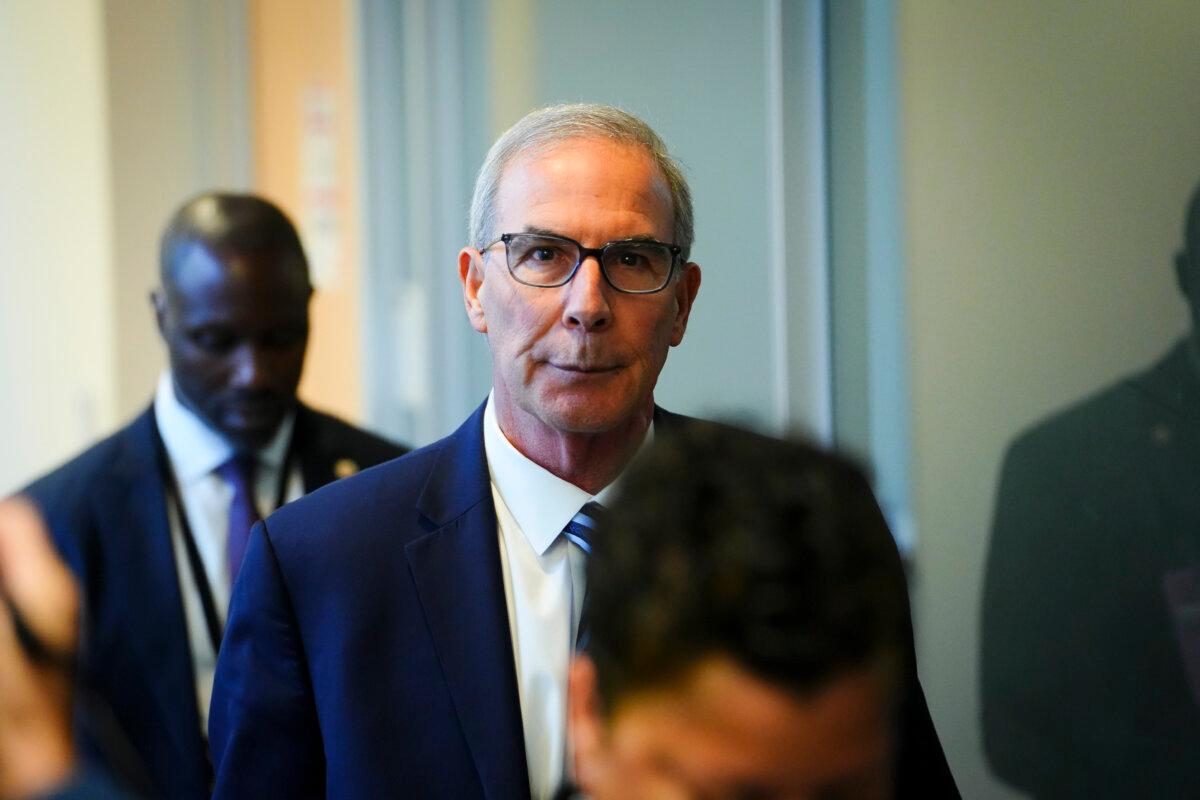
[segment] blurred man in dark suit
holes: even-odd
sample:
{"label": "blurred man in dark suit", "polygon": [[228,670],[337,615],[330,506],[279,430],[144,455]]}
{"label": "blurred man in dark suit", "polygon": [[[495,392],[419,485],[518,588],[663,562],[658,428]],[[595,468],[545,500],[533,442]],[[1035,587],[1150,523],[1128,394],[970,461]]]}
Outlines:
{"label": "blurred man in dark suit", "polygon": [[[598,527],[588,568],[587,645],[571,665],[571,729],[580,795],[597,800],[652,800],[656,798],[833,798],[881,800],[895,796],[897,763],[911,765],[897,724],[905,686],[914,670],[904,573],[895,544],[864,476],[851,463],[806,445],[770,439],[724,426],[699,423],[664,433],[627,472],[612,510]],[[953,796],[953,786],[925,783],[923,791],[904,795],[927,798]]]}
{"label": "blurred man in dark suit", "polygon": [[184,798],[208,797],[212,774],[205,733],[208,702],[232,584],[240,566],[252,524],[263,514],[326,483],[402,454],[405,449],[301,404],[296,398],[309,332],[310,285],[306,258],[294,226],[276,206],[253,195],[210,193],[191,199],[178,210],[163,233],[160,256],[161,287],[152,294],[153,311],[171,363],[159,382],[152,404],[129,425],[26,489],[47,516],[57,545],[82,583],[86,610],[80,657],[81,678],[110,708],[115,721],[106,734],[93,732],[94,713],[83,718],[83,746],[101,751],[99,757],[124,761],[152,794]]}
{"label": "blurred man in dark suit", "polygon": [[1040,423],[1013,441],[1003,465],[985,580],[982,637],[982,701],[985,750],[996,775],[1039,798],[1195,798],[1200,787],[1200,189],[1186,212],[1185,245],[1176,260],[1176,277],[1192,311],[1193,330],[1150,369],[1134,374]]}

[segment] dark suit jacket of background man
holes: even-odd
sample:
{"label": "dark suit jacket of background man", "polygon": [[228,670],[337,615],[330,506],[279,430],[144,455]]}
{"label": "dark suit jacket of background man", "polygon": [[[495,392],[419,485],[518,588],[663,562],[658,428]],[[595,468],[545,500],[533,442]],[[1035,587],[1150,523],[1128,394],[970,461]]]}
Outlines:
{"label": "dark suit jacket of background man", "polygon": [[[174,798],[208,798],[212,772],[197,707],[194,671],[166,507],[164,488],[156,458],[155,430],[152,409],[141,414],[131,424],[28,487],[25,492],[42,508],[60,551],[84,586],[85,612],[80,665],[83,683],[105,700],[139,757],[157,795]],[[300,404],[295,417],[293,453],[301,472],[306,493],[335,480],[335,464],[345,458],[363,469],[403,454],[406,449]],[[89,723],[81,736],[85,749],[96,749]]]}
{"label": "dark suit jacket of background man", "polygon": [[1038,424],[1012,444],[1003,468],[984,595],[982,689],[985,748],[995,772],[1010,782],[1045,798],[1200,797],[1200,711],[1191,698],[1162,585],[1163,574],[1187,566],[1188,550],[1200,545],[1200,381],[1183,342],[1157,364]]}
{"label": "dark suit jacket of background man", "polygon": [[[530,797],[521,717],[493,501],[484,447],[482,405],[455,433],[400,460],[363,472],[285,507],[254,530],[230,610],[230,622],[218,664],[210,714],[210,730],[217,775],[215,798],[278,797],[386,797],[516,800]],[[914,681],[904,710],[906,741],[901,770],[907,797],[937,798],[957,796],[918,684]],[[689,420],[658,410],[655,423],[661,431]]]}

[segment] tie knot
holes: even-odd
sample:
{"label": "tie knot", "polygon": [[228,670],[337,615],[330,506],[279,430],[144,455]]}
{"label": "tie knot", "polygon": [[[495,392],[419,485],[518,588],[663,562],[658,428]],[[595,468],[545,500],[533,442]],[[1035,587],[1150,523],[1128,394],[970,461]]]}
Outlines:
{"label": "tie knot", "polygon": [[257,467],[257,460],[253,455],[241,454],[235,454],[220,466],[216,472],[237,491],[243,491],[250,494],[254,484]]}
{"label": "tie knot", "polygon": [[578,546],[586,553],[590,555],[592,551],[592,542],[594,533],[605,513],[604,506],[594,501],[586,502],[564,528],[563,533],[567,538]]}

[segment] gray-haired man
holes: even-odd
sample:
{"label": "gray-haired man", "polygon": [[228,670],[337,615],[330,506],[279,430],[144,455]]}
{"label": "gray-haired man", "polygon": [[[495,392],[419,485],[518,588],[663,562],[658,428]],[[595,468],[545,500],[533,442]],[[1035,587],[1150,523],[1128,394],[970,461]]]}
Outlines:
{"label": "gray-haired man", "polygon": [[471,211],[471,245],[459,252],[458,265],[468,321],[487,338],[493,361],[493,391],[456,433],[381,469],[370,470],[279,512],[258,528],[247,553],[218,667],[210,727],[217,770],[216,797],[281,796],[510,798],[551,797],[567,765],[566,687],[571,650],[580,635],[589,514],[655,430],[688,423],[654,406],[653,390],[670,348],[681,343],[700,284],[700,267],[688,260],[693,235],[688,187],[657,136],[643,121],[610,106],[576,105],[537,110],[520,121],[494,144],[479,175]]}

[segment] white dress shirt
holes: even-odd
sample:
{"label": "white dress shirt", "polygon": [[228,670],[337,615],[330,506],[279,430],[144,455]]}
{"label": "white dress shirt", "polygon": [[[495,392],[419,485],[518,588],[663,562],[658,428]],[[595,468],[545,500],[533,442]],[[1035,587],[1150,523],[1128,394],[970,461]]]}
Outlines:
{"label": "white dress shirt", "polygon": [[[227,562],[228,522],[234,491],[215,471],[235,453],[225,440],[178,400],[170,373],[164,372],[159,381],[154,401],[156,422],[180,491],[181,498],[220,620],[225,620],[231,591]],[[216,662],[198,589],[191,571],[182,530],[175,509],[167,504],[176,567],[196,682],[196,695],[203,730],[207,730],[207,718]],[[273,438],[258,454],[255,487],[257,508],[265,515],[274,510],[283,466],[294,422],[294,415],[289,413]],[[292,469],[285,495],[288,501],[303,495],[302,478],[298,466]]]}
{"label": "white dress shirt", "polygon": [[[594,496],[544,469],[520,453],[500,430],[494,410],[494,392],[488,399],[484,417],[484,443],[498,525],[501,563],[513,649],[532,799],[549,800],[563,779],[567,758],[566,725],[566,697],[568,670],[584,595],[586,557],[580,549],[559,534],[585,503],[593,499],[602,504],[614,492],[612,483]],[[642,446],[653,438],[652,424]]]}

